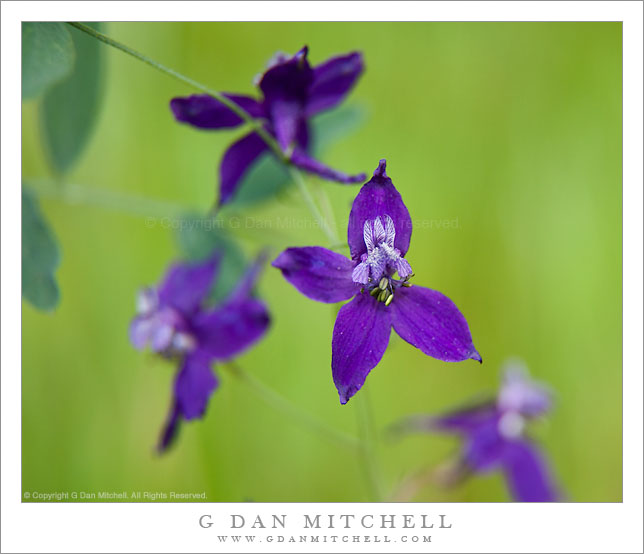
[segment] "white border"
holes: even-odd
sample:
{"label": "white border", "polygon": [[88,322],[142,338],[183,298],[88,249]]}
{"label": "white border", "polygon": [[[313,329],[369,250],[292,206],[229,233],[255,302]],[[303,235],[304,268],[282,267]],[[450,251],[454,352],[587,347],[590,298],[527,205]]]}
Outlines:
{"label": "white border", "polygon": [[[148,552],[186,552],[243,551],[248,546],[218,545],[216,535],[229,533],[227,514],[290,514],[293,522],[303,513],[447,514],[454,528],[432,532],[432,545],[326,544],[306,548],[312,552],[385,552],[389,551],[500,552],[642,552],[642,156],[642,2],[160,2],[2,2],[1,146],[2,314],[2,552]],[[413,21],[418,20],[623,21],[624,47],[624,366],[624,504],[499,505],[457,504],[324,504],[162,504],[21,504],[20,467],[20,307],[20,222],[20,98],[20,20],[44,20],[221,20]],[[304,546],[262,542],[262,552],[301,552]],[[211,513],[217,525],[208,531],[197,527],[198,516]],[[299,524],[288,530],[300,535]],[[362,529],[348,534],[367,534]],[[406,533],[399,529],[390,535]]]}

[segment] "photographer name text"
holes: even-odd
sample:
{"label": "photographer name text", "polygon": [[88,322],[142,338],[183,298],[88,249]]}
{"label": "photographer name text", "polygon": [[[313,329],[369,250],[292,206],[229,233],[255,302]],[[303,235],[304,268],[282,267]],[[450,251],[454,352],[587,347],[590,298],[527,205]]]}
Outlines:
{"label": "photographer name text", "polygon": [[[385,514],[366,514],[362,515],[350,514],[311,515],[303,514],[297,517],[294,528],[303,529],[446,529],[452,528],[452,524],[444,514],[432,516],[425,514],[409,515]],[[286,514],[278,515],[258,515],[252,516],[237,514],[230,514],[228,518],[224,518],[223,526],[232,529],[285,529],[290,528],[291,521]],[[211,514],[204,514],[199,517],[198,523],[200,527],[208,529],[213,528],[223,528],[215,524],[215,520]]]}

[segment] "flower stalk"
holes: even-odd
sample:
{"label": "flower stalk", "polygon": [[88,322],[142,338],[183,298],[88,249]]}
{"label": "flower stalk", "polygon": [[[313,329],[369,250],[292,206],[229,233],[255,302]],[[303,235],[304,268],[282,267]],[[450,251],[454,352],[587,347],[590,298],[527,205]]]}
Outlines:
{"label": "flower stalk", "polygon": [[375,450],[375,430],[373,422],[373,415],[367,391],[363,391],[363,397],[359,399],[356,414],[362,445],[362,449],[361,454],[362,462],[367,474],[366,476],[369,488],[370,497],[370,501],[379,502],[383,500],[383,494],[381,488],[380,469],[377,463],[377,458]]}
{"label": "flower stalk", "polygon": [[360,439],[346,433],[337,430],[327,425],[323,422],[292,404],[278,393],[263,383],[251,374],[247,372],[240,366],[233,362],[229,362],[225,366],[235,377],[246,385],[259,397],[267,404],[290,417],[295,421],[313,430],[329,439],[342,445],[354,448],[361,448],[361,443]]}
{"label": "flower stalk", "polygon": [[298,170],[291,166],[289,168],[291,175],[297,186],[307,206],[316,220],[320,222],[321,227],[331,244],[337,244],[339,239],[335,231],[331,227],[328,220],[323,216],[310,192],[302,175]]}

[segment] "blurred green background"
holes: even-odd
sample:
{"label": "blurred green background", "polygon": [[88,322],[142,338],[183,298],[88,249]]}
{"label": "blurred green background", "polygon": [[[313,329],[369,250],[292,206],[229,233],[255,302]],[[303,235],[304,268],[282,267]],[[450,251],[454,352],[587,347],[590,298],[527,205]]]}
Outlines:
{"label": "blurred green background", "polygon": [[[324,162],[347,172],[372,172],[382,156],[416,223],[408,258],[416,274],[415,282],[448,294],[465,314],[484,363],[446,364],[427,357],[392,334],[391,346],[360,392],[347,406],[340,406],[330,373],[331,335],[336,308],[306,299],[269,266],[258,288],[273,314],[273,323],[267,337],[237,363],[298,407],[337,429],[357,436],[356,413],[368,396],[378,436],[375,457],[386,498],[401,494],[400,483],[453,457],[459,442],[447,436],[415,435],[393,443],[382,438],[389,424],[410,413],[439,413],[498,386],[500,365],[510,356],[523,358],[534,376],[552,386],[557,404],[547,421],[533,426],[570,501],[622,501],[621,211],[621,23],[117,23],[104,25],[104,33],[217,90],[254,94],[252,80],[276,50],[294,52],[307,43],[313,65],[356,48],[364,53],[367,70],[345,104],[363,108],[364,122],[324,151]],[[205,212],[215,199],[216,171],[223,150],[245,131],[201,132],[174,122],[167,105],[172,96],[193,93],[188,87],[120,52],[103,45],[107,61],[103,103],[90,144],[65,182],[90,189],[86,196],[42,196],[41,206],[60,242],[63,259],[57,273],[62,300],[53,314],[38,312],[23,300],[22,431],[23,491],[205,491],[209,501],[362,501],[370,499],[364,465],[355,449],[335,443],[275,409],[222,367],[216,369],[222,381],[203,420],[183,425],[176,448],[160,458],[153,451],[169,403],[174,364],[133,350],[126,335],[138,287],[158,282],[169,261],[178,255],[175,232],[159,218],[163,209]],[[269,242],[275,255],[285,246],[328,244],[322,232],[306,224],[312,218],[293,188],[267,204],[242,211],[238,235],[248,256]],[[419,501],[507,501],[503,477],[491,473],[448,491],[422,479],[402,496]],[[41,143],[37,101],[23,103],[23,179],[51,177]],[[359,189],[310,179],[329,195],[343,237],[350,204]],[[125,201],[107,201],[104,191],[165,201],[159,211]],[[305,225],[281,226],[278,217]]]}

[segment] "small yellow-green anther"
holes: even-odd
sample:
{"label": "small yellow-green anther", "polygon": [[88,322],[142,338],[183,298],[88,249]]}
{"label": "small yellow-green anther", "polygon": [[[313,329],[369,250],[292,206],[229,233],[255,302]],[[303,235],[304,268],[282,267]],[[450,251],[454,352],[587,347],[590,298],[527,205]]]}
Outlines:
{"label": "small yellow-green anther", "polygon": [[386,300],[385,302],[385,306],[389,306],[393,300],[394,298],[394,294],[392,293]]}
{"label": "small yellow-green anther", "polygon": [[381,290],[385,290],[387,288],[388,282],[389,282],[387,277],[382,277],[379,283],[379,287]]}
{"label": "small yellow-green anther", "polygon": [[377,299],[381,302],[385,302],[389,295],[390,294],[388,290],[382,290],[379,295]]}
{"label": "small yellow-green anther", "polygon": [[405,287],[411,287],[412,285],[413,284],[407,281],[406,281],[401,284]]}
{"label": "small yellow-green anther", "polygon": [[376,297],[381,292],[379,288],[377,287],[376,287],[372,289],[370,293],[372,297],[373,296]]}

